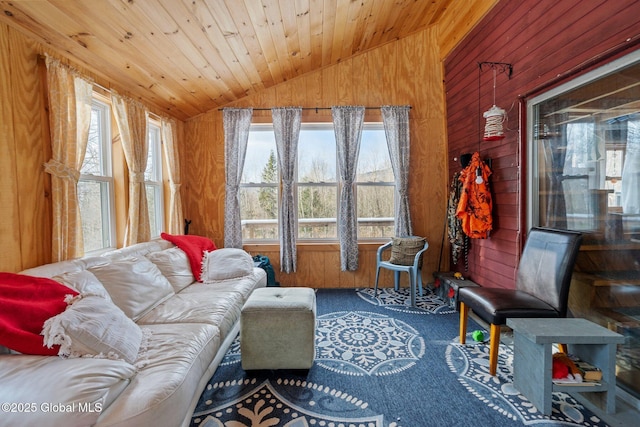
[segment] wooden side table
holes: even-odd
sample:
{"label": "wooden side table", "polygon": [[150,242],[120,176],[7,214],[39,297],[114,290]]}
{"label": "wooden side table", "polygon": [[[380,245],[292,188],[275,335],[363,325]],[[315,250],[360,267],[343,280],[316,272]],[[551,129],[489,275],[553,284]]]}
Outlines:
{"label": "wooden side table", "polygon": [[[545,415],[551,414],[552,406],[552,392],[562,391],[570,394],[582,403],[595,405],[609,413],[615,413],[615,389],[616,385],[615,370],[616,345],[624,342],[623,336],[585,319],[574,318],[548,319],[507,319],[507,325],[514,331],[514,351],[513,368],[514,386],[538,408]],[[552,352],[554,343],[568,344],[570,354],[572,354],[602,370],[603,378],[598,385],[564,385],[554,384],[552,380]]]}

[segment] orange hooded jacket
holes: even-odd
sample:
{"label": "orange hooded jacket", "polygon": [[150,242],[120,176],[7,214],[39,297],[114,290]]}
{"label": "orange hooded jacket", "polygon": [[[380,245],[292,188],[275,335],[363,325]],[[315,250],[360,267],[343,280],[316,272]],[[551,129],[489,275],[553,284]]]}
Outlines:
{"label": "orange hooded jacket", "polygon": [[[462,190],[456,214],[461,219],[463,232],[471,238],[487,238],[492,228],[492,199],[488,184],[488,179],[491,174],[489,167],[480,160],[479,152],[474,153],[470,162],[465,169],[462,170],[459,178],[462,183]],[[478,167],[480,169],[483,180],[480,184],[476,183]]]}

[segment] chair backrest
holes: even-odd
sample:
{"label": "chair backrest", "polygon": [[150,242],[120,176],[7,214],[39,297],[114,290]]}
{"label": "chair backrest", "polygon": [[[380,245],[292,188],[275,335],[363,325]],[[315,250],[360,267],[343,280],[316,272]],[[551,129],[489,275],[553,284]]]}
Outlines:
{"label": "chair backrest", "polygon": [[575,261],[581,244],[582,236],[579,232],[533,227],[530,231],[519,264],[516,282],[516,289],[529,293],[551,305],[558,311],[561,318],[566,316],[570,283]]}

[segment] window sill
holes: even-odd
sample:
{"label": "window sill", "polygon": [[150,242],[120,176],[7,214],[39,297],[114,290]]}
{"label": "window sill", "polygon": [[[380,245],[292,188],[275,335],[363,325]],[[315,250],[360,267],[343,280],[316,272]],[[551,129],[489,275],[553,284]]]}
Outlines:
{"label": "window sill", "polygon": [[[306,251],[331,252],[340,250],[340,246],[338,242],[298,242],[296,246],[298,251]],[[280,247],[279,243],[260,243],[252,242],[250,243],[244,243],[243,248],[248,252],[257,252],[261,251],[266,252],[280,251]],[[390,239],[385,239],[378,241],[373,241],[359,242],[358,245],[360,249],[367,250],[376,249],[383,244],[388,242]]]}

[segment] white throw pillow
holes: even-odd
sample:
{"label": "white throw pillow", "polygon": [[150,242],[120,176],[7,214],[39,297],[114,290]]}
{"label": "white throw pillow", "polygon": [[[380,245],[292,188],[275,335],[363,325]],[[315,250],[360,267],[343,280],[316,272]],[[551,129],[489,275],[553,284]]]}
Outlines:
{"label": "white throw pillow", "polygon": [[253,260],[247,252],[241,249],[231,248],[223,248],[205,253],[203,260],[202,280],[204,283],[219,280],[231,279],[248,275],[253,272],[254,265]]}
{"label": "white throw pillow", "polygon": [[94,274],[87,270],[82,270],[80,271],[66,273],[53,277],[54,280],[67,286],[81,294],[91,294],[98,295],[110,301],[112,300],[101,282],[97,278]]}
{"label": "white throw pillow", "polygon": [[114,303],[130,318],[135,321],[159,304],[174,295],[173,289],[167,278],[163,276],[157,266],[143,256],[139,258],[129,258],[114,260],[107,264],[94,266],[89,269],[105,287]]}
{"label": "white throw pillow", "polygon": [[141,328],[130,319],[114,304],[97,295],[79,295],[70,299],[70,304],[65,311],[49,319],[45,322],[41,333],[44,337],[44,343],[49,349],[55,345],[60,345],[58,355],[65,357],[93,357],[123,360],[132,364],[136,361],[142,343],[143,335]]}
{"label": "white throw pillow", "polygon": [[164,276],[168,279],[176,293],[180,292],[184,288],[195,282],[195,278],[192,272],[188,257],[184,251],[177,247],[149,253],[145,256],[158,267]]}

